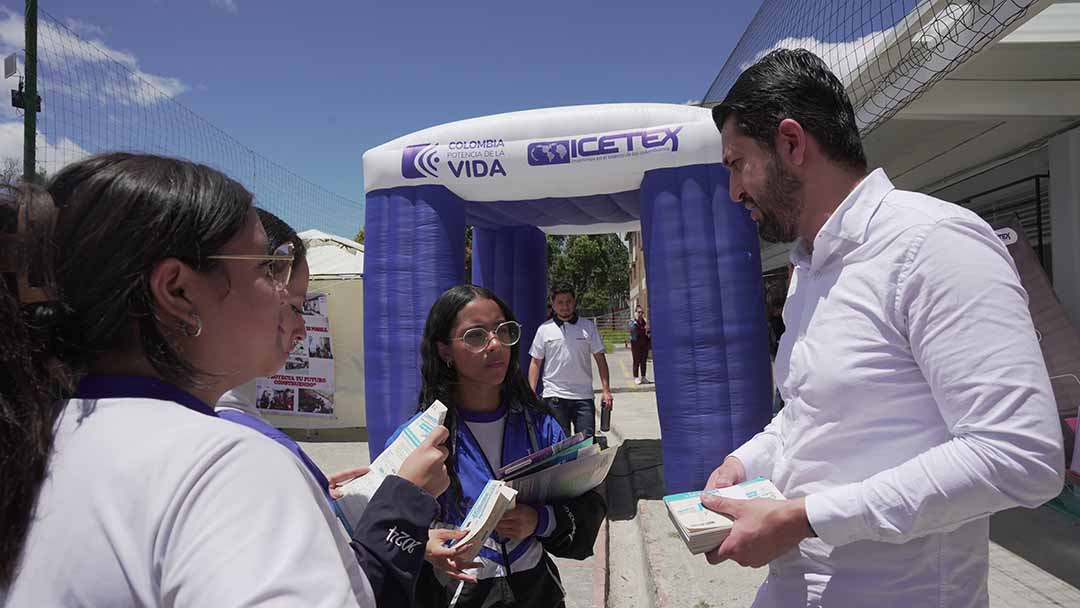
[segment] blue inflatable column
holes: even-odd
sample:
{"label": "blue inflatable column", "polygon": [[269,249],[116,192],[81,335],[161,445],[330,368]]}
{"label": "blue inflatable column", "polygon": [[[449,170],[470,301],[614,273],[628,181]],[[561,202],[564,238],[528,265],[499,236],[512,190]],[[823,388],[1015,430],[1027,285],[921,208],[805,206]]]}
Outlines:
{"label": "blue inflatable column", "polygon": [[547,243],[545,234],[539,229],[529,226],[495,229],[473,228],[472,282],[493,291],[508,304],[523,327],[520,352],[521,369],[527,374],[530,359],[528,353],[538,327],[545,319],[547,296]]}
{"label": "blue inflatable column", "polygon": [[669,493],[702,489],[710,473],[730,452],[765,427],[771,412],[770,366],[758,240],[755,227],[745,209],[731,202],[727,190],[728,174],[720,164],[652,170],[646,173],[641,185],[642,225],[651,318],[658,410],[661,427],[665,481]]}
{"label": "blue inflatable column", "polygon": [[364,342],[365,392],[369,450],[372,460],[381,452],[388,437],[417,410],[420,384],[419,346],[425,321],[432,303],[443,291],[464,281],[464,205],[462,200],[442,186],[414,186],[375,191],[367,194],[365,229]]}

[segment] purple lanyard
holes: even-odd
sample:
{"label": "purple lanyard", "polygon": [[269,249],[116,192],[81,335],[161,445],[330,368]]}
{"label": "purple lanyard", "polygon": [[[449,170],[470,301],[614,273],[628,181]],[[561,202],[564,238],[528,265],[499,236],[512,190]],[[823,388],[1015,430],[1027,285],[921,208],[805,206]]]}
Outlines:
{"label": "purple lanyard", "polygon": [[213,409],[198,398],[172,385],[157,379],[139,376],[121,375],[88,375],[79,382],[74,398],[81,399],[138,398],[171,401],[196,412],[210,416],[218,417]]}

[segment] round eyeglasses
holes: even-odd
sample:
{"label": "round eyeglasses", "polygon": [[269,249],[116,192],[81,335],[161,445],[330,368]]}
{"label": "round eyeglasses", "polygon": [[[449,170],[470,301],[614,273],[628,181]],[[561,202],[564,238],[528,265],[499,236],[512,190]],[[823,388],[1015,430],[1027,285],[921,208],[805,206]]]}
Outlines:
{"label": "round eyeglasses", "polygon": [[264,261],[261,265],[265,270],[267,276],[278,288],[285,288],[289,283],[295,259],[295,248],[292,242],[286,242],[273,251],[270,255],[249,255],[245,254],[225,255],[214,255],[206,256],[206,259],[219,260],[249,260]]}
{"label": "round eyeglasses", "polygon": [[492,337],[496,338],[503,346],[515,346],[521,338],[521,325],[515,321],[507,321],[498,325],[493,331],[480,327],[475,327],[468,330],[460,337],[453,339],[462,341],[466,348],[474,353],[479,353],[485,350],[488,346]]}

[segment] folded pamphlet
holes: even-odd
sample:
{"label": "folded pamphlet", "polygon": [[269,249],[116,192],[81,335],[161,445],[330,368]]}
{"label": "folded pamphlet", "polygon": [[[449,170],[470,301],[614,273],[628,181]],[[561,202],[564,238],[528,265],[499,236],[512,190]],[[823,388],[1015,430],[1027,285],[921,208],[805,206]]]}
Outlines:
{"label": "folded pamphlet", "polygon": [[489,480],[461,524],[460,529],[467,530],[467,534],[463,538],[447,543],[451,546],[458,544],[476,541],[469,551],[456,559],[465,562],[472,562],[479,553],[485,540],[490,536],[505,513],[515,506],[517,492],[509,487],[504,482],[497,480]]}
{"label": "folded pamphlet", "polygon": [[[692,554],[700,554],[718,548],[730,532],[734,522],[725,516],[707,509],[701,502],[702,491],[693,491],[663,497],[669,516]],[[706,491],[708,493],[736,499],[766,498],[780,500],[785,499],[775,486],[769,480],[759,477],[734,486]]]}
{"label": "folded pamphlet", "polygon": [[335,501],[335,506],[339,516],[351,536],[354,528],[372,497],[387,477],[396,474],[407,457],[424,442],[435,428],[444,423],[447,407],[437,400],[424,411],[417,414],[387,448],[370,464],[370,472],[339,487],[344,496]]}
{"label": "folded pamphlet", "polygon": [[521,467],[504,477],[503,480],[508,481],[530,475],[539,471],[545,469],[576,459],[580,451],[594,444],[594,437],[588,436],[553,453],[546,457],[540,457],[530,465],[526,467]]}

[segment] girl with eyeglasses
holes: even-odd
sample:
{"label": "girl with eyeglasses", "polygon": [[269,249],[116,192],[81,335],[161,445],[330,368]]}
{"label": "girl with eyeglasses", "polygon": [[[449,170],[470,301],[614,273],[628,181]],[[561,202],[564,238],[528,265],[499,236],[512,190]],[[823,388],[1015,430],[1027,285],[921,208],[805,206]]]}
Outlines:
{"label": "girl with eyeglasses", "polygon": [[46,192],[28,185],[0,193],[0,585],[0,606],[27,606],[375,606],[371,588],[322,493],[299,461],[261,435],[216,417],[212,406],[226,390],[280,369],[297,335],[285,322],[291,253],[271,251],[248,190],[216,170],[185,161],[146,155],[117,153],[91,157],[65,167],[50,180]]}
{"label": "girl with eyeglasses", "polygon": [[[447,467],[451,487],[440,497],[440,526],[458,527],[488,480],[493,479],[498,468],[566,438],[557,420],[529,386],[519,364],[521,328],[507,305],[489,290],[473,285],[459,285],[444,292],[434,303],[426,322],[421,345],[422,375],[419,411],[438,399],[449,408],[445,424],[449,430]],[[491,606],[552,607],[565,605],[557,568],[548,554],[582,560],[590,556],[607,507],[598,493],[589,492],[575,500],[545,505],[520,503],[501,520],[474,563],[463,563],[436,538],[428,542],[427,562],[418,582],[415,606]]]}
{"label": "girl with eyeglasses", "polygon": [[[378,489],[359,521],[347,522],[353,541],[351,545],[380,606],[408,606],[411,602],[416,578],[424,560],[423,552],[410,552],[384,540],[391,528],[421,543],[428,542],[430,526],[437,512],[436,498],[449,484],[444,463],[446,450],[440,446],[447,432],[441,428],[406,459],[397,475],[389,476]],[[338,487],[367,472],[367,466],[351,469],[327,476],[294,439],[268,422],[256,406],[256,381],[251,381],[225,393],[215,407],[219,417],[255,430],[283,446],[301,462],[325,494],[324,499],[333,507],[333,501],[341,496]],[[303,311],[310,275],[304,242],[290,226],[272,213],[257,208],[258,216],[267,234],[272,251],[291,250],[295,257],[286,287],[287,307],[283,321],[289,335],[300,341],[306,332]],[[444,540],[460,538],[463,534],[449,530],[431,530],[431,536]]]}

